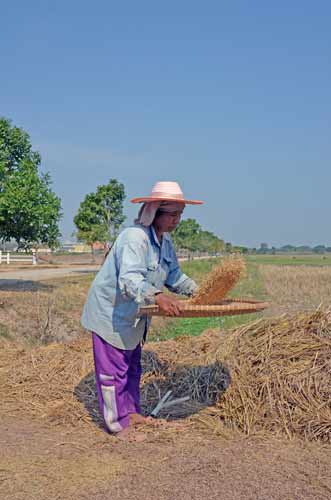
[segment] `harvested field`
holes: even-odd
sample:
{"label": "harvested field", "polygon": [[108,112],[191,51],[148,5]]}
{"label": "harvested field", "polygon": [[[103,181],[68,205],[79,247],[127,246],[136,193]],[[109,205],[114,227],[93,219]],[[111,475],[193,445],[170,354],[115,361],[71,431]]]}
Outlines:
{"label": "harvested field", "polygon": [[312,310],[321,304],[327,308],[331,303],[331,267],[295,266],[278,266],[268,265],[266,266],[259,266],[259,272],[261,273],[267,293],[270,298],[272,306],[269,310],[270,314],[275,314],[299,311],[302,310]]}
{"label": "harvested field", "polygon": [[62,254],[58,253],[46,254],[38,254],[38,264],[66,265],[71,265],[94,264],[94,263],[102,265],[100,264],[103,262],[104,256],[103,252],[94,253],[93,257],[91,253],[66,253]]}
{"label": "harvested field", "polygon": [[80,277],[40,282],[23,281],[1,291],[0,300],[0,339],[5,338],[32,345],[66,341],[75,339],[83,330],[80,326],[80,316],[92,276],[84,276],[84,278]]}
{"label": "harvested field", "polygon": [[[187,337],[160,343],[148,344],[144,357],[144,374],[142,382],[142,403],[146,413],[150,412],[162,393],[171,388],[176,397],[190,396],[190,403],[167,413],[172,418],[194,415],[214,432],[222,431],[222,425],[242,431],[247,434],[270,433],[326,442],[331,442],[331,385],[331,313],[318,310],[312,313],[303,313],[290,317],[259,321],[220,335],[220,331],[210,331],[197,338]],[[27,415],[55,424],[88,425],[99,419],[96,402],[90,342],[88,338],[66,345],[56,344],[35,349],[31,351],[10,352],[11,364],[2,367],[0,373],[0,393],[3,404],[1,411],[11,415],[24,406]]]}

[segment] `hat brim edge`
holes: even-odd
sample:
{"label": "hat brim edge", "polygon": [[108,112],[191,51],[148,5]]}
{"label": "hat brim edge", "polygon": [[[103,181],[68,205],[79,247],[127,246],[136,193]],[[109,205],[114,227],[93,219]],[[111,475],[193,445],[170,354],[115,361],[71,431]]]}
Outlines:
{"label": "hat brim edge", "polygon": [[169,201],[186,204],[200,205],[204,203],[203,201],[199,200],[193,200],[179,199],[171,197],[138,197],[140,198],[135,198],[130,200],[132,204],[133,203],[151,202],[154,201]]}

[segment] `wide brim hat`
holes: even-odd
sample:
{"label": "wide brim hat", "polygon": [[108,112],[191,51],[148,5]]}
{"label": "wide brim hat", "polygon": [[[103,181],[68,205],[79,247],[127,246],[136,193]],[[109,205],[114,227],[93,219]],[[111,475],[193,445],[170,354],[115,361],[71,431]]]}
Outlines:
{"label": "wide brim hat", "polygon": [[131,199],[130,201],[133,203],[143,203],[157,201],[165,201],[176,202],[186,204],[199,205],[205,203],[199,200],[195,200],[185,199],[184,195],[178,183],[176,182],[165,182],[161,181],[156,183],[153,187],[150,195],[145,196]]}

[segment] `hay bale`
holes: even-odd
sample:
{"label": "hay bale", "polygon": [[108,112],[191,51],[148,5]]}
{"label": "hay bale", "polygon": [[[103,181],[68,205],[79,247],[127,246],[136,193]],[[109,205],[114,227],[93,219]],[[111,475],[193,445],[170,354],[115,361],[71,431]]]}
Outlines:
{"label": "hay bale", "polygon": [[190,303],[200,305],[215,305],[219,304],[245,273],[246,269],[245,260],[239,256],[232,255],[223,259],[221,264],[214,267],[200,285],[198,290],[192,299],[190,299]]}

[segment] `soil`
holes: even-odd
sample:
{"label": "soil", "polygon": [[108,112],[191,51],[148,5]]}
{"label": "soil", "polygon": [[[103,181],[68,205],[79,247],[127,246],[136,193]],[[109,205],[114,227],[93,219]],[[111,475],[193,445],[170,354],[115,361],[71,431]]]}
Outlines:
{"label": "soil", "polygon": [[210,434],[192,422],[181,422],[181,428],[158,430],[146,429],[146,440],[142,443],[126,443],[95,427],[84,428],[52,427],[43,423],[25,419],[23,411],[19,417],[2,419],[0,426],[1,457],[0,462],[0,498],[8,500],[60,499],[83,500],[125,500],[134,498],[148,500],[198,499],[247,500],[274,500],[331,499],[331,482],[329,466],[331,455],[330,448],[315,444],[282,441],[274,439],[245,438],[237,435],[227,439]]}
{"label": "soil", "polygon": [[13,285],[13,282],[26,281],[43,281],[55,278],[58,278],[66,276],[79,275],[89,273],[97,272],[101,266],[92,264],[84,266],[77,266],[49,267],[45,268],[36,266],[32,268],[32,265],[28,270],[27,268],[7,270],[2,270],[0,273],[0,289],[4,289],[9,285]]}

